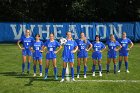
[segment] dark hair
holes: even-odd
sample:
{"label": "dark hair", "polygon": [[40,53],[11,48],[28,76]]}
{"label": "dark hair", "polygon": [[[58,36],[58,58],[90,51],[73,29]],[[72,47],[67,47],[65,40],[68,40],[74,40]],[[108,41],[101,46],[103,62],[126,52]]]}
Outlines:
{"label": "dark hair", "polygon": [[54,33],[50,33],[49,36],[52,34],[54,37]]}
{"label": "dark hair", "polygon": [[66,32],[66,36],[67,34],[67,33],[71,32],[70,33],[72,32],[70,31]]}
{"label": "dark hair", "polygon": [[35,37],[37,36],[40,37],[40,34],[36,34]]}
{"label": "dark hair", "polygon": [[95,42],[97,37],[98,37],[100,41],[100,36],[98,35],[95,36]]}

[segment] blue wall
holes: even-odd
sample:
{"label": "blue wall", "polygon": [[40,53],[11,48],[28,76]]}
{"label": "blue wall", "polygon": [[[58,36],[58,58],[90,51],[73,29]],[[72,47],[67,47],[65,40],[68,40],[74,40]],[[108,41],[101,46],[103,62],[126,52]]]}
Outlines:
{"label": "blue wall", "polygon": [[30,29],[33,37],[38,33],[41,35],[41,39],[44,40],[48,38],[49,38],[49,33],[53,32],[55,34],[55,38],[58,39],[59,39],[62,37],[66,37],[66,33],[67,31],[71,31],[73,34],[73,38],[76,39],[80,36],[80,32],[84,32],[89,40],[94,40],[95,35],[98,34],[101,36],[102,41],[104,41],[109,38],[110,33],[111,34],[113,34],[117,37],[115,38],[120,38],[122,34],[122,32],[126,32],[128,37],[134,41],[139,41],[140,39],[140,22],[126,22],[128,23],[120,22],[116,22],[98,23],[94,22],[88,23],[16,23],[12,22],[14,23],[0,23],[0,42],[14,42],[18,40],[24,33],[26,29]]}

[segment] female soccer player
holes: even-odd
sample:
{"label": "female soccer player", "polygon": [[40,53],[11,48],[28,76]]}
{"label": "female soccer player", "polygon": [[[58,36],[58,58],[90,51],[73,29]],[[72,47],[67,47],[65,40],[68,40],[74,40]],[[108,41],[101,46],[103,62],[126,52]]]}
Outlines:
{"label": "female soccer player", "polygon": [[[56,80],[58,80],[57,74],[57,70],[56,61],[57,63],[56,59],[56,55],[60,50],[62,47],[58,41],[54,40],[54,34],[52,33],[48,36],[50,36],[50,39],[45,42],[43,48],[43,49],[47,48],[46,57],[46,62],[45,75],[44,79],[47,79],[48,77],[48,75],[49,63],[52,59],[54,70],[55,81]],[[59,47],[58,49],[56,48]]]}
{"label": "female soccer player", "polygon": [[33,52],[33,60],[34,64],[33,67],[34,71],[34,75],[33,75],[35,78],[36,74],[36,68],[37,60],[39,62],[40,74],[41,77],[42,75],[42,51],[43,53],[42,49],[43,43],[44,42],[40,41],[40,36],[38,33],[36,36],[36,41],[33,42],[31,49]]}
{"label": "female soccer player", "polygon": [[92,44],[87,40],[84,33],[83,32],[79,35],[81,35],[81,38],[77,40],[78,47],[77,60],[78,64],[77,62],[77,78],[79,78],[80,71],[80,67],[81,61],[82,59],[84,66],[84,78],[86,78],[87,64],[86,65],[87,61],[88,54],[87,51],[88,51],[92,48]]}
{"label": "female soccer player", "polygon": [[100,39],[99,35],[96,35],[95,38],[96,41],[92,43],[93,47],[92,60],[93,58],[93,67],[92,68],[93,72],[93,76],[95,76],[95,72],[96,64],[97,63],[96,60],[98,61],[99,71],[99,76],[102,76],[102,72],[101,74],[102,70],[101,60],[102,58],[102,52],[106,49],[105,45],[101,42],[100,43]]}
{"label": "female soccer player", "polygon": [[67,63],[69,63],[71,68],[71,71],[72,81],[75,81],[74,76],[74,67],[73,69],[74,61],[74,54],[78,49],[77,43],[72,39],[72,33],[70,32],[68,32],[66,33],[67,37],[67,41],[64,45],[64,48],[62,56],[63,62],[62,76],[62,80],[59,82],[64,82],[64,78],[65,76]]}
{"label": "female soccer player", "polygon": [[108,46],[108,51],[107,64],[107,73],[109,73],[109,65],[111,61],[112,58],[114,65],[114,74],[116,74],[116,65],[117,51],[119,51],[120,50],[122,46],[121,46],[119,42],[115,40],[115,38],[113,34],[110,35],[110,40],[106,42],[108,43],[106,43]]}
{"label": "female soccer player", "polygon": [[[30,65],[31,57],[32,53],[30,49],[32,42],[34,42],[33,36],[32,38],[30,35],[30,30],[26,30],[25,36],[22,36],[20,40],[19,39],[17,43],[18,47],[22,50],[22,56],[23,60],[22,65],[22,74],[24,74],[25,66],[26,60],[26,56],[28,56],[28,65],[27,70],[28,68],[27,73],[29,74],[30,69]],[[20,42],[22,42],[23,46],[23,47],[20,46]]]}
{"label": "female soccer player", "polygon": [[[122,37],[123,38],[119,40],[120,43],[122,47],[120,51],[119,52],[119,68],[118,72],[120,72],[120,71],[121,66],[122,62],[123,57],[124,59],[126,70],[126,72],[129,73],[128,66],[128,57],[129,53],[128,53],[131,48],[132,48],[134,44],[133,43],[130,39],[126,37],[126,32],[123,32]],[[130,44],[130,46],[128,49],[128,45]]]}

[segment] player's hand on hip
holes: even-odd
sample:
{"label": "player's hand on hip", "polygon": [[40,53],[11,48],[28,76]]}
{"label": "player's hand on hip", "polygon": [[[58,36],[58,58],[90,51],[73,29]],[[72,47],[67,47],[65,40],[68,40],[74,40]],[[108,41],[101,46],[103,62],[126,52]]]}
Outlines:
{"label": "player's hand on hip", "polygon": [[127,48],[128,51],[130,51],[130,48]]}
{"label": "player's hand on hip", "polygon": [[57,52],[59,51],[54,51],[55,54],[59,53]]}
{"label": "player's hand on hip", "polygon": [[90,50],[86,49],[84,50],[88,51]]}
{"label": "player's hand on hip", "polygon": [[70,52],[74,53],[77,51],[73,50]]}
{"label": "player's hand on hip", "polygon": [[26,49],[22,47],[19,49],[23,50]]}

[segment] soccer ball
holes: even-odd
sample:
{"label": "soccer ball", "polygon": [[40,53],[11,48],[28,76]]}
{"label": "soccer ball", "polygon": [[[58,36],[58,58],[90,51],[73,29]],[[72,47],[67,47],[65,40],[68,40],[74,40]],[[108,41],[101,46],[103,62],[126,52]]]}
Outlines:
{"label": "soccer ball", "polygon": [[60,44],[63,45],[68,41],[64,38],[61,38],[60,40]]}

